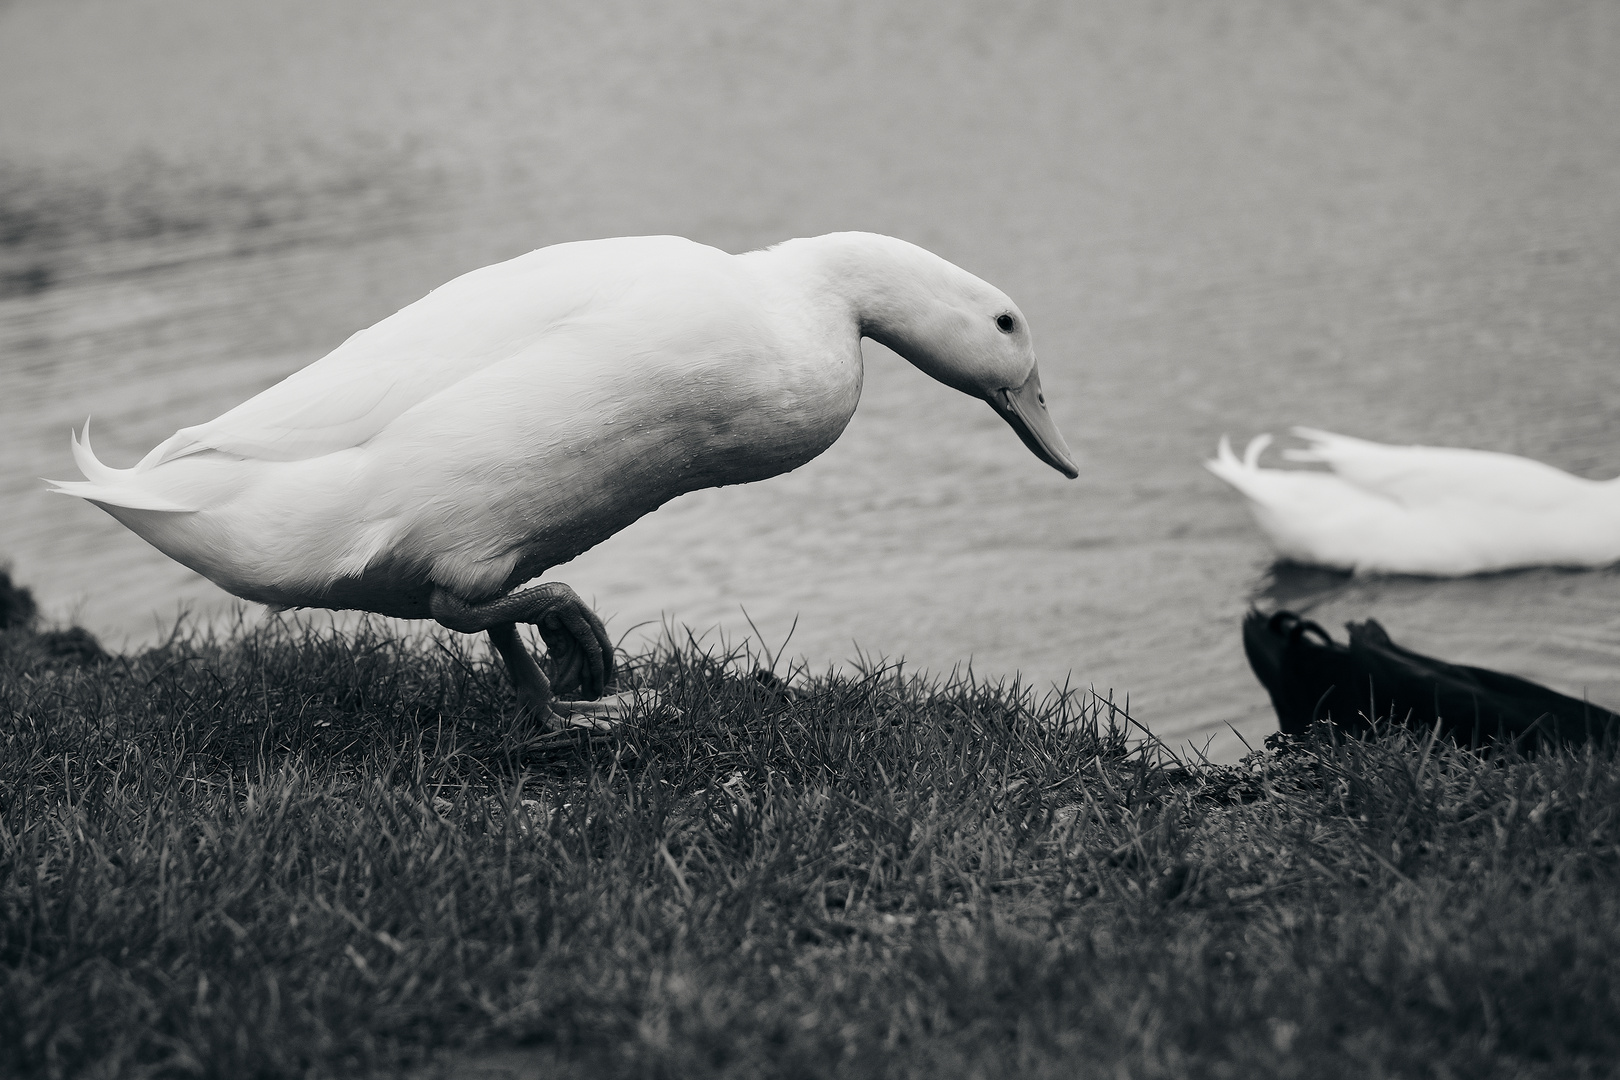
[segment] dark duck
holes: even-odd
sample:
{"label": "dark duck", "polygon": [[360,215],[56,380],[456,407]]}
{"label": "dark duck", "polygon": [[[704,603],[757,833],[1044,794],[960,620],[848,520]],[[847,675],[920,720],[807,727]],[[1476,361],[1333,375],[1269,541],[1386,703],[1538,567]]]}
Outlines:
{"label": "dark duck", "polygon": [[1612,739],[1620,734],[1620,715],[1510,674],[1447,662],[1408,650],[1393,642],[1376,620],[1347,624],[1348,644],[1335,643],[1322,627],[1287,610],[1268,615],[1252,610],[1243,623],[1244,647],[1252,669],[1268,691],[1284,734],[1299,735],[1321,720],[1347,732],[1362,735],[1372,730],[1372,720],[1384,720],[1424,731],[1439,726],[1439,733],[1466,747],[1506,743],[1530,752],[1550,744],[1575,744]]}

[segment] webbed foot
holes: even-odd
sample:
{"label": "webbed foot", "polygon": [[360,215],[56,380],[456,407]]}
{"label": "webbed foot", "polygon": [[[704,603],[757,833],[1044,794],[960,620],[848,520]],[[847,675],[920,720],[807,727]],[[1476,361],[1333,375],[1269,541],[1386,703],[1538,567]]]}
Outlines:
{"label": "webbed foot", "polygon": [[[472,604],[443,589],[435,589],[429,605],[438,623],[463,633],[485,631],[506,665],[524,713],[549,727],[557,727],[562,716],[578,711],[581,701],[557,701],[558,693],[590,699],[600,698],[616,676],[613,647],[602,622],[567,584],[550,582],[488,602]],[[524,645],[515,628],[518,621],[537,625],[553,665],[553,679],[548,679]]]}
{"label": "webbed foot", "polygon": [[561,726],[587,728],[603,731],[611,730],[624,720],[639,703],[646,707],[657,707],[663,704],[656,692],[649,690],[631,691],[606,696],[598,700],[553,701],[552,708]]}

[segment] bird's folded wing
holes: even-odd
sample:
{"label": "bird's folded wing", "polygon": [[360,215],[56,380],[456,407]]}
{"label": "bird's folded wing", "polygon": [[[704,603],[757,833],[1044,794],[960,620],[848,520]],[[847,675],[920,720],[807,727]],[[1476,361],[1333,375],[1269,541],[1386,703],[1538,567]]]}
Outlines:
{"label": "bird's folded wing", "polygon": [[1557,507],[1592,484],[1548,465],[1512,455],[1488,451],[1420,446],[1394,446],[1352,438],[1310,428],[1295,428],[1293,432],[1311,443],[1308,449],[1288,451],[1289,459],[1325,463],[1347,483],[1410,508],[1441,505],[1452,502],[1487,503],[1498,507],[1537,510]]}
{"label": "bird's folded wing", "polygon": [[211,421],[181,430],[150,452],[137,468],[149,468],[186,455],[211,450],[251,459],[278,461],[305,460],[363,444],[406,411],[493,364],[545,347],[547,339],[585,304],[587,288],[531,255],[463,275],[373,326],[359,332],[324,357]]}
{"label": "bird's folded wing", "polygon": [[209,422],[182,429],[148,454],[139,467],[146,468],[190,454],[213,450],[253,460],[286,461],[309,459],[363,444],[401,413],[483,365],[468,365],[463,358],[434,365],[417,356],[402,363],[374,363],[322,369],[320,364],[302,370]]}

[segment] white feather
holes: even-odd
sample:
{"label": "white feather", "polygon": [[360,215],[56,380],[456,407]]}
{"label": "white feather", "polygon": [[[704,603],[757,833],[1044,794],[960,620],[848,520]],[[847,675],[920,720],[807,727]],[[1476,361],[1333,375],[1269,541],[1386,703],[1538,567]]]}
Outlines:
{"label": "white feather", "polygon": [[192,511],[195,507],[176,502],[153,491],[144,489],[131,476],[136,470],[120,470],[105,465],[96,456],[90,443],[90,421],[88,417],[81,433],[70,433],[73,460],[87,480],[78,482],[47,481],[53,492],[72,495],[94,502],[115,504],[133,510],[146,510],[172,513]]}
{"label": "white feather", "polygon": [[1270,436],[1257,436],[1240,462],[1224,436],[1206,468],[1243,494],[1256,520],[1283,559],[1355,572],[1458,576],[1532,566],[1599,567],[1620,561],[1620,481],[1595,481],[1576,477],[1540,462],[1501,453],[1466,449],[1387,445],[1302,427],[1293,429],[1310,446],[1284,452],[1290,460],[1327,464],[1331,471],[1264,469],[1257,462]]}
{"label": "white feather", "polygon": [[819,454],[840,435],[860,396],[863,333],[881,337],[934,377],[984,397],[1034,378],[1034,353],[1027,336],[1000,332],[995,318],[1017,309],[1000,291],[921,248],[872,234],[836,234],[737,256],[675,237],[624,238],[557,245],[463,275],[343,343],[328,355],[213,420],[176,432],[130,469],[109,469],[75,436],[74,457],[87,481],[54,483],[54,490],[94,501],[153,545],[238,595],[278,606],[324,606],[422,618],[436,586],[473,600],[496,596],[587,549],[673,497],[695,489],[760,479],[795,468]]}

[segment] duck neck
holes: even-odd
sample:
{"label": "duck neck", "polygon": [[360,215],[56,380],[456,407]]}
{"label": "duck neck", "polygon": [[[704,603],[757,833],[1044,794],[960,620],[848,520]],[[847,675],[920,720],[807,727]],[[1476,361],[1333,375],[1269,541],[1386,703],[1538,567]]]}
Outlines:
{"label": "duck neck", "polygon": [[893,237],[863,232],[845,232],[787,241],[768,250],[770,255],[793,267],[805,287],[828,300],[853,323],[859,336],[878,341],[939,381],[971,393],[948,366],[936,361],[939,343],[933,340],[969,315],[956,311],[942,299],[971,275],[929,251]]}

